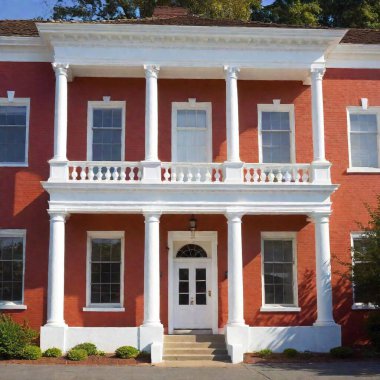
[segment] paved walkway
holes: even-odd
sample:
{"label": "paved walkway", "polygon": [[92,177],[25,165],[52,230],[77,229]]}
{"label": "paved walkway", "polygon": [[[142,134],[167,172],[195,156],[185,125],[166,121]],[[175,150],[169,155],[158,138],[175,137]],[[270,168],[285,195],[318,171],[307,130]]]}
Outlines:
{"label": "paved walkway", "polygon": [[74,366],[70,365],[66,366],[0,364],[0,380],[116,380],[205,380],[211,380],[215,379],[222,380],[276,380],[321,379],[347,380],[360,379],[380,379],[380,362],[337,362],[331,363],[273,364],[237,365],[226,364],[222,365],[214,365],[210,367],[200,366],[184,367],[178,362],[176,368],[170,365],[129,367],[115,366]]}

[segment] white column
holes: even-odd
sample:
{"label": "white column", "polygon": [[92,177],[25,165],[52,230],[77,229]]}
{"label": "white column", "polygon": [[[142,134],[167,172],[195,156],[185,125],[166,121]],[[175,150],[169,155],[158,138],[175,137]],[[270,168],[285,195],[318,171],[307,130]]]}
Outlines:
{"label": "white column", "polygon": [[316,67],[311,69],[311,81],[312,103],[312,119],[313,141],[313,151],[312,174],[313,183],[331,184],[330,169],[331,164],[325,159],[325,143],[324,120],[323,95],[323,89],[322,82],[325,69],[324,67]]}
{"label": "white column", "polygon": [[329,231],[329,214],[313,214],[312,219],[315,225],[315,240],[316,262],[316,274],[317,296],[317,319],[314,325],[317,326],[328,326],[335,325],[333,317],[332,291],[331,282],[330,244]]}
{"label": "white column", "polygon": [[157,182],[161,181],[161,165],[158,156],[158,89],[157,82],[159,70],[159,66],[151,65],[144,65],[146,84],[146,94],[145,117],[145,159],[142,163],[143,170],[142,181],[145,182]]}
{"label": "white column", "polygon": [[159,227],[160,213],[156,212],[144,212],[145,222],[145,243],[144,266],[144,319],[143,326],[149,327],[162,326],[160,320],[160,265],[159,261],[160,257],[159,254]]}
{"label": "white column", "polygon": [[66,326],[64,319],[64,270],[65,248],[65,227],[66,213],[50,213],[50,231],[49,254],[48,277],[47,319],[47,326],[62,327]]}
{"label": "white column", "polygon": [[70,67],[66,64],[56,63],[52,63],[55,73],[56,78],[55,99],[55,109],[54,132],[54,160],[63,161],[67,160],[66,154],[67,146],[67,86],[68,68]]}
{"label": "white column", "polygon": [[227,213],[226,215],[228,222],[228,326],[245,326],[244,315],[243,279],[242,243],[242,214],[238,213]]}
{"label": "white column", "polygon": [[239,142],[239,121],[238,98],[238,88],[237,84],[239,69],[238,67],[224,66],[225,73],[226,87],[226,124],[227,146],[227,160],[224,164],[225,174],[224,182],[231,182],[240,183],[243,179],[242,162],[240,161]]}

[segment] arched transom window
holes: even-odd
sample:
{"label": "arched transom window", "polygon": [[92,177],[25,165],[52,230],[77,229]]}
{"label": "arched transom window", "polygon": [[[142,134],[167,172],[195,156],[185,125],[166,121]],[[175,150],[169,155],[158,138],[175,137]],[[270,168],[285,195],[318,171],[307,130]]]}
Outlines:
{"label": "arched transom window", "polygon": [[205,250],[200,246],[195,244],[187,244],[178,250],[176,257],[179,258],[207,258],[207,254]]}

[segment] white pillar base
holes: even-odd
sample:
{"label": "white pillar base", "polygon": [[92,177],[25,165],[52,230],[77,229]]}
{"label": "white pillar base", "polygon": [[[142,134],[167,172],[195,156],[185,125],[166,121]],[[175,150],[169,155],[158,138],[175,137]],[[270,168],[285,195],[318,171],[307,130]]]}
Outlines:
{"label": "white pillar base", "polygon": [[52,159],[47,162],[50,164],[50,175],[48,181],[50,182],[54,182],[58,181],[60,182],[64,181],[64,182],[68,180],[69,176],[68,160],[60,160]]}
{"label": "white pillar base", "polygon": [[331,163],[328,161],[313,161],[311,164],[311,173],[312,183],[315,184],[331,184],[331,177],[330,173]]}
{"label": "white pillar base", "polygon": [[66,337],[68,326],[66,325],[57,326],[51,325],[46,325],[41,327],[40,334],[40,347],[42,351],[45,351],[46,349],[55,347],[60,349],[64,354],[66,351]]}
{"label": "white pillar base", "polygon": [[140,326],[139,333],[139,349],[142,351],[151,352],[151,363],[158,363],[162,362],[163,352],[163,343],[164,329],[162,324],[158,324],[154,326],[148,325],[144,325]]}
{"label": "white pillar base", "polygon": [[235,364],[243,362],[244,358],[244,353],[248,351],[250,339],[250,330],[248,325],[243,324],[238,326],[236,325],[225,325],[225,334],[226,342],[228,353],[231,358],[232,363]]}
{"label": "white pillar base", "polygon": [[243,183],[243,162],[237,161],[239,162],[231,162],[225,161],[224,164],[224,182],[227,183],[239,183],[239,184]]}
{"label": "white pillar base", "polygon": [[317,327],[332,327],[339,326],[336,322],[332,320],[333,321],[318,321],[318,320],[312,324],[314,325],[312,326]]}
{"label": "white pillar base", "polygon": [[141,182],[144,183],[160,183],[161,181],[161,161],[143,161],[141,162],[142,168],[142,177]]}

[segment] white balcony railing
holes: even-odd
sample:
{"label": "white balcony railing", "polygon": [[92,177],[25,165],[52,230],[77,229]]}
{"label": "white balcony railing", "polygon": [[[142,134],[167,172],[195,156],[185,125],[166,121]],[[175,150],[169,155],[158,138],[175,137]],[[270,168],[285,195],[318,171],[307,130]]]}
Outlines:
{"label": "white balcony railing", "polygon": [[[119,182],[140,182],[142,178],[142,166],[140,162],[105,162],[83,161],[69,161],[68,181],[86,182],[90,181]],[[243,183],[247,184],[266,183],[276,184],[289,183],[311,183],[311,164],[275,164],[243,163]],[[191,163],[161,162],[161,181],[164,183],[208,183],[213,184],[225,182],[224,163]]]}
{"label": "white balcony railing", "polygon": [[243,168],[244,170],[244,181],[248,183],[310,183],[310,164],[244,164]]}

